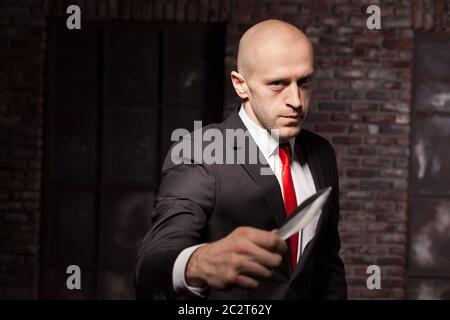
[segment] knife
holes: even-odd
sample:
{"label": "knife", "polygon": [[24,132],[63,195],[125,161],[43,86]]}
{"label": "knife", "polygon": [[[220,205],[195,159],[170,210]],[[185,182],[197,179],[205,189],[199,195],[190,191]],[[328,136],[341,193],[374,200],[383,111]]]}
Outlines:
{"label": "knife", "polygon": [[308,198],[299,205],[289,217],[279,231],[279,235],[281,239],[286,240],[292,235],[297,233],[303,229],[312,219],[322,211],[322,207],[326,202],[333,187],[329,186],[320,190],[316,193]]}

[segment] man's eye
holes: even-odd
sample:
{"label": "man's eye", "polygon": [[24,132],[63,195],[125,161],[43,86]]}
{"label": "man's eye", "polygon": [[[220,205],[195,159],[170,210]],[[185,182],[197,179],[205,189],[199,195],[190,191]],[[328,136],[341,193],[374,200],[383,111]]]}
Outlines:
{"label": "man's eye", "polygon": [[307,77],[307,78],[301,80],[300,82],[300,86],[302,86],[306,87],[310,85],[312,81],[312,78],[311,77]]}
{"label": "man's eye", "polygon": [[276,87],[280,87],[284,85],[284,82],[282,81],[275,81],[271,82],[271,85]]}

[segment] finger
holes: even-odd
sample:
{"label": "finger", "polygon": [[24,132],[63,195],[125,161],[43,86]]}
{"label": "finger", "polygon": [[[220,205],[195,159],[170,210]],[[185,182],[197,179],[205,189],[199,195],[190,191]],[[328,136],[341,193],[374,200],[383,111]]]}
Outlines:
{"label": "finger", "polygon": [[283,253],[287,250],[287,246],[286,242],[281,239],[277,233],[260,230],[255,229],[247,235],[250,240],[257,245],[265,249],[275,252]]}
{"label": "finger", "polygon": [[256,245],[251,242],[250,241],[246,247],[246,251],[244,254],[248,256],[253,260],[260,264],[261,264],[269,268],[273,268],[277,267],[281,264],[282,260],[282,256],[280,254],[269,251],[260,247]]}
{"label": "finger", "polygon": [[271,276],[272,275],[272,271],[268,268],[265,266],[260,264],[253,260],[250,260],[246,258],[244,258],[240,265],[238,269],[238,273],[240,274],[244,274],[252,277],[261,278],[267,278]]}
{"label": "finger", "polygon": [[256,288],[259,284],[260,283],[256,280],[248,276],[244,275],[239,275],[236,280],[236,285],[242,288],[251,289],[252,289]]}

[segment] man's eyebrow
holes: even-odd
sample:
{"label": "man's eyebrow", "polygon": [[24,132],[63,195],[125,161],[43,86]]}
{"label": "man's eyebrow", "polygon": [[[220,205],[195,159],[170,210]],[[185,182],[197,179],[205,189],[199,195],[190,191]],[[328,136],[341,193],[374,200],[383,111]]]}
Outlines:
{"label": "man's eyebrow", "polygon": [[284,81],[289,81],[291,80],[287,77],[272,77],[274,78],[270,78],[267,80],[269,83],[281,81],[286,82]]}
{"label": "man's eyebrow", "polygon": [[[269,83],[281,81],[285,81],[290,82],[292,79],[287,76],[279,76],[273,75],[275,76],[268,76],[265,80],[265,82]],[[295,81],[299,82],[297,81],[303,81],[314,76],[314,71],[302,76]]]}
{"label": "man's eyebrow", "polygon": [[304,76],[302,76],[302,77],[298,79],[298,81],[305,80],[308,78],[312,78],[314,76],[314,72],[312,72]]}

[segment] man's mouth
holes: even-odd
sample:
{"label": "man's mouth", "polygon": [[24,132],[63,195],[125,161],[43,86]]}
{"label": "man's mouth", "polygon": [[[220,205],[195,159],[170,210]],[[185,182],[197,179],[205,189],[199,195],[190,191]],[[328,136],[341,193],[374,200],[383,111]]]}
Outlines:
{"label": "man's mouth", "polygon": [[292,115],[284,116],[281,117],[295,120],[302,119],[302,121],[305,117],[305,114],[300,114],[296,115]]}

